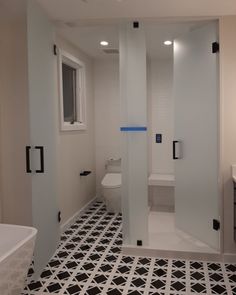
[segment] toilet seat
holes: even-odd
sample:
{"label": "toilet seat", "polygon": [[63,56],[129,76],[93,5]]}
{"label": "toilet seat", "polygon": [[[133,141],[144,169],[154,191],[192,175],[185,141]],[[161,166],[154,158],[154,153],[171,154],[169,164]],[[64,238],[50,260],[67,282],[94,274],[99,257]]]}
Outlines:
{"label": "toilet seat", "polygon": [[107,173],[104,177],[101,183],[104,188],[117,188],[121,187],[121,173]]}

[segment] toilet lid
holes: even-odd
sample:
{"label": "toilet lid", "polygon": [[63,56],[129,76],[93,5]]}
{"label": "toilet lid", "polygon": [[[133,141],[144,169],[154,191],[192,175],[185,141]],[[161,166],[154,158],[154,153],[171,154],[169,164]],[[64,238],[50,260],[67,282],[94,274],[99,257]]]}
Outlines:
{"label": "toilet lid", "polygon": [[103,187],[108,188],[116,188],[121,186],[121,173],[107,173],[103,179],[101,184],[102,184]]}

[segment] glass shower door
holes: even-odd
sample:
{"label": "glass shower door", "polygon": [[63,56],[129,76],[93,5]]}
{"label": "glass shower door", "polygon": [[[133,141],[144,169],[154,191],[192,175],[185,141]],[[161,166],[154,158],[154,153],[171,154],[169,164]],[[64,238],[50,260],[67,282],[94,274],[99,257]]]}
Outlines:
{"label": "glass shower door", "polygon": [[218,170],[219,159],[218,120],[218,53],[214,52],[212,43],[217,42],[217,24],[214,22],[196,29],[177,39],[174,44],[174,85],[175,107],[175,141],[173,148],[175,147],[175,175],[176,179],[175,196],[176,224],[179,228],[187,232],[215,249],[219,249],[219,232],[215,226],[219,218]]}

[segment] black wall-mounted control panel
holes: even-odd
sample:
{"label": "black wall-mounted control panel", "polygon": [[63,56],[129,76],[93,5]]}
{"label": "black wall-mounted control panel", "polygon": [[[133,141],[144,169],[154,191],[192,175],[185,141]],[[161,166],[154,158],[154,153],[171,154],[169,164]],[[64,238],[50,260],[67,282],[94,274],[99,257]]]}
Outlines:
{"label": "black wall-mounted control panel", "polygon": [[162,134],[156,134],[156,143],[162,143]]}

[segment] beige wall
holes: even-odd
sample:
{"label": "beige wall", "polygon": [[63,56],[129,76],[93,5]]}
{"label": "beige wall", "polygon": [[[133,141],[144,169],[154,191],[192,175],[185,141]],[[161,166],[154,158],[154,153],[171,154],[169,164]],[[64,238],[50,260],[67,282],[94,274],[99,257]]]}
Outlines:
{"label": "beige wall", "polygon": [[230,17],[222,17],[220,20],[220,75],[221,83],[220,81],[221,93],[221,135],[222,163],[223,188],[224,222],[224,253],[236,253],[236,244],[233,238],[233,184],[231,174],[231,165],[236,163],[236,40],[235,36],[236,28],[236,16]]}
{"label": "beige wall", "polygon": [[[94,148],[95,144],[94,137],[94,108],[93,85],[93,62],[88,56],[62,38],[58,36],[56,38],[56,42],[57,46],[78,58],[85,63],[86,79],[86,98],[87,120],[87,129],[84,131],[60,131],[59,109],[59,96],[57,97],[56,106],[58,113],[58,131],[57,135],[58,145],[58,186],[59,206],[62,213],[62,224],[68,220],[71,217],[95,196],[95,152]],[[83,170],[91,170],[92,174],[86,177],[80,177],[79,173]],[[55,75],[57,78],[57,71],[55,68]]]}
{"label": "beige wall", "polygon": [[96,141],[95,145],[96,161],[96,183],[97,195],[101,197],[101,182],[105,172],[105,168],[106,160],[110,158],[121,158],[121,135],[119,130],[120,124],[120,109],[119,86],[119,60],[96,60],[94,66],[94,85],[95,107],[95,135]]}
{"label": "beige wall", "polygon": [[0,24],[0,93],[0,176],[0,195],[2,206],[2,222],[9,223],[27,225],[31,225],[32,220],[31,211],[31,176],[24,173],[25,169],[25,147],[29,142],[29,126],[27,77],[27,59],[26,24],[22,22],[12,23],[6,22]]}
{"label": "beige wall", "polygon": [[[3,222],[30,225],[32,224],[31,174],[23,173],[25,170],[25,146],[30,144],[29,133],[29,122],[27,66],[27,56],[26,23],[9,23],[0,23],[0,52],[1,56],[0,71],[0,161],[0,217]],[[65,222],[95,196],[95,178],[94,123],[93,80],[93,64],[91,59],[70,44],[58,37],[57,38],[57,44],[65,50],[76,56],[84,62],[86,66],[86,74],[87,114],[87,127],[86,131],[60,132],[59,109],[59,96],[57,95],[55,99],[55,105],[58,115],[57,119],[58,169],[58,173],[57,177],[58,183],[58,190],[59,206],[62,213],[62,223]],[[92,175],[82,178],[78,174],[83,170],[92,170]],[[55,84],[57,88],[57,76],[56,59],[55,62]]]}

